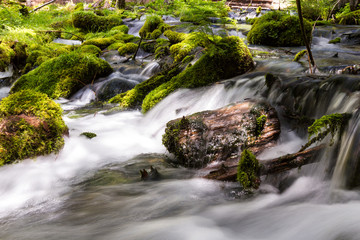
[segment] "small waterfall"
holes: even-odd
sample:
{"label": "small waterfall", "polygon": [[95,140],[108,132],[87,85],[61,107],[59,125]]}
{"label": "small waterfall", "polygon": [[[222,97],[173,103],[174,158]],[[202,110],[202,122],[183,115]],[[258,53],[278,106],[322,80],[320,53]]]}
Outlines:
{"label": "small waterfall", "polygon": [[346,188],[351,187],[355,184],[358,185],[360,180],[359,171],[360,165],[359,167],[360,151],[359,147],[360,145],[360,111],[358,110],[349,122],[348,127],[344,133],[342,137],[339,154],[337,158],[333,176],[332,181],[332,188]]}
{"label": "small waterfall", "polygon": [[147,76],[149,77],[160,71],[160,65],[156,62],[149,62],[151,63],[147,64],[143,71],[139,74],[143,76]]}
{"label": "small waterfall", "polygon": [[14,72],[13,70],[13,66],[11,64],[9,65],[7,70],[3,72],[0,72],[0,80],[6,78],[12,77]]}

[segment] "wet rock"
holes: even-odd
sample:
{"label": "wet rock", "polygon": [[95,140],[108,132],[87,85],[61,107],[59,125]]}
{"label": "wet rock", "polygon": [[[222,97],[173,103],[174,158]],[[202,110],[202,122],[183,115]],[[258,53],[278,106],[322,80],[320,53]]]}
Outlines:
{"label": "wet rock", "polygon": [[248,101],[235,104],[213,111],[207,111],[198,113],[178,119],[170,121],[167,125],[163,139],[163,143],[171,154],[172,152],[175,156],[178,164],[188,167],[200,168],[205,166],[209,163],[216,161],[224,162],[233,159],[238,159],[242,148],[246,147],[256,154],[273,145],[280,133],[280,124],[275,109],[268,104],[263,102]]}
{"label": "wet rock", "polygon": [[116,95],[127,91],[135,87],[136,83],[135,81],[127,81],[123,79],[115,78],[105,83],[97,92],[97,96],[99,100],[104,101],[108,100]]}
{"label": "wet rock", "polygon": [[151,166],[149,171],[145,170],[147,169],[140,170],[141,178],[142,182],[143,181],[160,180],[161,176],[157,169],[152,167],[153,166]]}
{"label": "wet rock", "polygon": [[342,41],[342,43],[351,45],[356,44],[360,44],[360,30],[357,30],[353,32],[345,33],[342,35],[345,36],[341,39]]}

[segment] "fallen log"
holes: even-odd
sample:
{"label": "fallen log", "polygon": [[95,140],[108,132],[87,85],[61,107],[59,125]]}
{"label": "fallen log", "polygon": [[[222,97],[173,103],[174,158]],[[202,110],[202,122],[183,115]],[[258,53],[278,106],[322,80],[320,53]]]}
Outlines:
{"label": "fallen log", "polygon": [[[317,156],[326,145],[320,145],[309,149],[299,152],[293,154],[289,154],[276,158],[268,160],[259,160],[260,167],[259,176],[287,171],[291,169],[300,167],[304,165],[316,162],[318,160]],[[225,181],[237,181],[237,175],[238,159],[234,159],[230,162],[225,162],[221,164],[220,168],[217,166],[212,166],[212,168],[219,168],[216,170],[211,172],[204,177],[208,179],[218,180]]]}

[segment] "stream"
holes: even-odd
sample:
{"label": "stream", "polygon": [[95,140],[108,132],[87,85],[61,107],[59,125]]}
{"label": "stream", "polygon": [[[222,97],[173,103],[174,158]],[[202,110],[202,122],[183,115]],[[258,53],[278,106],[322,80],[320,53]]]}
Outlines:
{"label": "stream", "polygon": [[[355,90],[360,79],[359,75],[335,75],[334,78],[341,78],[341,84],[325,81],[315,92],[312,87],[320,81],[306,76],[307,64],[305,57],[300,63],[292,62],[295,53],[304,48],[276,48],[249,45],[250,48],[273,53],[273,57],[265,59],[255,56],[257,66],[253,72],[232,78],[211,86],[195,89],[181,89],[168,96],[145,115],[138,111],[108,112],[105,108],[83,107],[96,97],[94,93],[107,82],[117,78],[131,86],[143,81],[159,70],[156,62],[143,62],[148,67],[140,68],[113,62],[115,72],[92,86],[83,88],[71,99],[58,99],[64,110],[64,119],[69,129],[69,137],[65,137],[65,145],[59,154],[28,159],[12,165],[0,167],[0,240],[33,239],[111,240],[116,239],[133,240],[137,239],[172,240],[230,240],[234,239],[255,240],[263,239],[270,240],[309,239],[324,240],[360,240],[360,190],[344,190],[345,173],[351,172],[351,162],[359,159],[359,116],[360,92]],[[318,118],[325,114],[349,112],[353,115],[340,143],[326,150],[318,163],[312,164],[274,176],[263,177],[260,189],[252,194],[243,192],[238,183],[212,181],[201,178],[201,172],[175,166],[165,159],[166,150],[161,141],[167,121],[193,113],[218,108],[249,98],[266,100],[278,110],[281,123],[282,132],[277,146],[266,150],[260,155],[259,159],[269,159],[298,151],[307,140],[307,135],[285,120],[283,106],[290,106],[295,99],[299,99],[297,110],[310,118]],[[319,68],[319,75],[328,76],[347,66],[360,63],[360,46],[326,43],[331,39],[359,28],[352,25],[333,28],[321,27],[314,32],[312,49]],[[140,181],[139,169],[148,169],[155,166],[163,177],[158,181]],[[283,87],[275,86],[269,89],[265,82],[265,75],[268,71],[279,75]],[[0,88],[0,98],[5,97],[11,89],[7,86]],[[96,133],[97,137],[90,139],[80,135],[83,131]],[[140,24],[135,22],[130,27],[130,33],[136,35]],[[240,31],[229,34],[244,36]]]}

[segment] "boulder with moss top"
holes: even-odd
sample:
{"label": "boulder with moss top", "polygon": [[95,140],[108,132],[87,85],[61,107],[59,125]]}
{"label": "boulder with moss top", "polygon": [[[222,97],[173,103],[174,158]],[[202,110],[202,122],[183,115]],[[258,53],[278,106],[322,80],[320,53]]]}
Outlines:
{"label": "boulder with moss top", "polygon": [[33,89],[37,91],[45,93],[50,97],[55,99],[61,97],[69,97],[85,85],[91,83],[98,77],[102,77],[106,76],[112,72],[112,68],[106,61],[99,58],[92,54],[85,54],[78,51],[74,51],[67,54],[63,54],[58,57],[48,60],[35,69],[24,75],[16,81],[11,90],[11,94],[25,89]]}
{"label": "boulder with moss top", "polygon": [[[266,14],[265,14],[256,20],[247,36],[247,39],[250,44],[256,44],[272,46],[303,46],[304,44],[302,37],[299,20],[298,16],[292,16],[284,12],[276,11],[272,11]],[[312,26],[308,20],[304,19],[304,26],[306,34],[308,39],[311,39]]]}
{"label": "boulder with moss top", "polygon": [[45,94],[29,90],[23,90],[9,96],[0,101],[0,166],[7,164],[13,163],[14,161],[46,154],[57,152],[63,147],[64,143],[63,135],[67,133],[67,128],[62,118],[62,110],[60,106],[52,100]]}
{"label": "boulder with moss top", "polygon": [[92,12],[78,11],[73,13],[72,18],[73,24],[76,28],[80,28],[82,30],[86,32],[95,32],[99,31],[108,30],[123,23],[121,16],[122,15],[115,15],[115,14],[107,16],[98,16]]}

